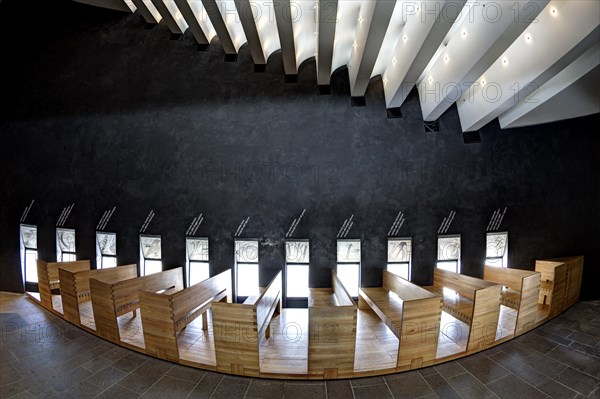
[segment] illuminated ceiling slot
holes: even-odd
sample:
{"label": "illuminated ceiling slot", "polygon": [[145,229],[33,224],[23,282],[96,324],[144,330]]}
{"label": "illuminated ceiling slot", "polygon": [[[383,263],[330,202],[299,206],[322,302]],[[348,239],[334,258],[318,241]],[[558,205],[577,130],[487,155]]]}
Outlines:
{"label": "illuminated ceiling slot", "polygon": [[296,55],[296,62],[298,66],[304,61],[316,55],[317,35],[317,14],[316,1],[312,0],[296,0],[290,3],[291,7],[291,16]]}
{"label": "illuminated ceiling slot", "polygon": [[349,64],[352,49],[358,25],[358,20],[362,4],[368,1],[348,0],[339,0],[338,5],[337,22],[332,61],[332,72],[341,67]]}
{"label": "illuminated ceiling slot", "polygon": [[235,4],[233,0],[222,0],[218,2],[218,8],[224,21],[236,51],[239,51],[239,48],[247,41]]}

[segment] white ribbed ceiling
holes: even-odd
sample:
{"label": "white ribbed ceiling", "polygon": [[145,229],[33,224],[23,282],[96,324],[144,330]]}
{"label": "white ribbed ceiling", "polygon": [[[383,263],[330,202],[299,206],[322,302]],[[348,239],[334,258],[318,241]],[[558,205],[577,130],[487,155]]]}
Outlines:
{"label": "white ribbed ceiling", "polygon": [[[328,85],[333,72],[344,66],[348,68],[352,97],[364,96],[371,79],[381,76],[387,108],[399,108],[414,88],[418,90],[424,121],[434,121],[453,105],[457,105],[463,131],[475,131],[498,117],[503,127],[542,123],[600,112],[597,96],[587,94],[574,101],[572,97],[582,93],[582,82],[599,82],[600,0],[465,1],[337,0],[259,0],[119,0],[150,23],[165,23],[174,34],[182,34],[189,28],[199,45],[206,45],[217,35],[227,55],[235,55],[244,44],[248,45],[255,65],[265,65],[272,53],[281,50],[285,75],[295,75],[303,61],[316,58],[318,85]],[[544,109],[561,110],[542,118]],[[102,0],[78,0],[99,5]]]}

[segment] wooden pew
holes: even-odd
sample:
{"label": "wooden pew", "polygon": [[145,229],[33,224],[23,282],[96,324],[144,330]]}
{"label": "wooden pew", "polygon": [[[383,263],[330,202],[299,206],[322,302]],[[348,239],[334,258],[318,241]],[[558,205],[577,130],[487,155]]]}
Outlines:
{"label": "wooden pew", "polygon": [[84,260],[69,262],[48,262],[37,259],[38,284],[40,296],[40,301],[45,308],[52,310],[53,308],[51,290],[60,288],[59,272],[59,268],[75,272],[80,271],[90,270],[90,260]]}
{"label": "wooden pew", "polygon": [[517,320],[514,332],[515,336],[520,335],[535,327],[537,315],[537,307],[540,288],[540,278],[541,274],[539,272],[507,268],[488,266],[484,266],[484,280],[490,281],[501,285],[505,287],[502,291],[501,304],[517,310]]}
{"label": "wooden pew", "polygon": [[157,292],[163,290],[167,293],[183,290],[183,275],[182,268],[180,267],[158,273],[140,277],[123,280],[117,277],[109,278],[102,276],[96,276],[90,279],[90,287],[93,311],[98,335],[104,338],[114,341],[120,341],[120,336],[117,318],[122,315],[137,310],[140,306],[139,301],[139,291],[150,291]]}
{"label": "wooden pew", "polygon": [[[469,325],[470,329],[467,344],[467,352],[472,352],[482,350],[494,343],[498,326],[502,286],[494,283],[437,268],[434,268],[434,286],[424,287],[432,292],[443,295],[442,309],[456,318]],[[443,291],[444,287],[453,290],[457,294],[448,294]]]}
{"label": "wooden pew", "polygon": [[213,329],[217,366],[217,371],[233,374],[249,376],[260,376],[261,350],[261,344],[270,337],[270,323],[273,316],[280,313],[281,309],[282,281],[281,272],[279,272],[253,305],[216,302],[212,304]]}
{"label": "wooden pew", "polygon": [[397,370],[401,371],[434,365],[436,355],[442,303],[442,298],[388,271],[383,271],[383,286],[379,288],[360,288],[359,293],[359,309],[372,309],[399,339]]}
{"label": "wooden pew", "polygon": [[583,269],[584,256],[576,256],[578,257],[561,258],[545,260],[536,260],[535,265],[535,270],[541,273],[541,286],[539,298],[539,304],[545,308],[545,313],[551,318],[556,316],[571,306],[578,302],[579,298]]}
{"label": "wooden pew", "polygon": [[59,268],[60,289],[62,301],[64,318],[69,321],[77,325],[81,323],[79,304],[83,302],[91,300],[90,283],[90,278],[101,277],[112,279],[123,280],[137,277],[137,264],[125,265],[112,268],[92,270],[74,271],[63,268],[61,264]]}
{"label": "wooden pew", "polygon": [[231,270],[229,269],[220,274],[177,292],[169,294],[146,291],[140,291],[139,295],[143,330],[146,349],[146,353],[161,358],[175,361],[179,359],[179,348],[177,342],[177,334],[196,318],[201,315],[203,319],[203,329],[208,331],[207,312],[211,307],[213,301],[225,301],[231,302]]}
{"label": "wooden pew", "polygon": [[327,379],[352,377],[354,368],[357,322],[357,305],[338,278],[336,273],[332,270],[332,288],[316,289],[310,289],[310,294],[308,299],[309,331],[308,358],[308,376]]}

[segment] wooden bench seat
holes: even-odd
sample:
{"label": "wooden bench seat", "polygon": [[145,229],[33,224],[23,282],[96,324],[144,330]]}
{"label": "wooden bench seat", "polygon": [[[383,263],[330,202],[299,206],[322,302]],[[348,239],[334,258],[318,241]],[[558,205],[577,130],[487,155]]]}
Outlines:
{"label": "wooden bench seat", "polygon": [[139,295],[143,330],[146,353],[168,360],[179,360],[179,347],[177,341],[177,334],[183,330],[186,326],[198,317],[202,316],[203,330],[208,331],[207,311],[212,308],[213,301],[231,301],[231,270],[229,269],[219,274],[189,287],[170,293],[159,293],[148,291],[140,291]]}
{"label": "wooden bench seat", "polygon": [[270,325],[272,317],[281,312],[282,278],[280,271],[252,305],[233,303],[216,302],[212,303],[213,328],[214,341],[217,364],[217,371],[233,374],[260,377],[261,353],[263,349],[262,343],[270,338]]}
{"label": "wooden bench seat", "polygon": [[308,360],[308,378],[335,378],[352,377],[354,370],[354,365],[356,338],[357,312],[357,305],[339,279],[333,270],[331,274],[332,288],[310,288],[308,300],[309,327]]}
{"label": "wooden bench seat", "polygon": [[521,298],[521,291],[503,287],[501,294],[501,304],[508,307],[518,310],[520,306]]}
{"label": "wooden bench seat", "polygon": [[[426,287],[429,291],[443,294],[443,310],[470,326],[467,344],[467,353],[481,350],[493,344],[498,326],[502,286],[495,283],[456,273],[437,268],[434,268],[434,286]],[[448,288],[456,293],[444,292],[443,288]]]}
{"label": "wooden bench seat", "polygon": [[121,340],[117,318],[130,312],[134,312],[140,307],[139,292],[143,291],[160,292],[166,294],[174,293],[183,289],[183,268],[177,268],[145,276],[123,280],[121,276],[115,277],[96,276],[90,279],[90,288],[92,300],[92,305],[97,331],[101,337],[117,342]]}
{"label": "wooden bench seat", "polygon": [[43,306],[50,310],[53,310],[52,297],[52,290],[60,288],[59,268],[75,272],[80,271],[86,271],[91,269],[89,260],[83,260],[68,262],[48,262],[41,260],[37,260],[38,285],[40,296],[40,300]]}
{"label": "wooden bench seat", "polygon": [[579,301],[580,289],[582,279],[584,258],[583,256],[572,257],[543,260],[536,260],[535,265],[535,270],[541,273],[541,287],[539,295],[539,304],[545,306],[548,312],[548,317],[554,317]]}
{"label": "wooden bench seat", "polygon": [[396,367],[399,372],[435,364],[440,319],[441,315],[442,298],[388,271],[384,271],[383,278],[383,286],[376,288],[359,288],[359,309],[372,309],[399,339],[398,357]]}

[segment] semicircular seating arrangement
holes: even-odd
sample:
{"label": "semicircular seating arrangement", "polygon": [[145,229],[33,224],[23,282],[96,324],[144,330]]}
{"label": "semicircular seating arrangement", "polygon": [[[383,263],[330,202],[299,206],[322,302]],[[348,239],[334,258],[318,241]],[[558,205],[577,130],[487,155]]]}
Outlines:
{"label": "semicircular seating arrangement", "polygon": [[[189,31],[200,49],[206,49],[216,37],[225,54],[225,61],[236,61],[239,51],[250,51],[255,72],[263,72],[272,54],[281,54],[286,83],[297,82],[299,68],[307,61],[315,61],[317,83],[322,94],[329,94],[332,73],[347,68],[352,105],[365,106],[365,94],[372,79],[380,79],[389,118],[401,115],[400,108],[412,90],[416,89],[420,98],[423,121],[433,123],[452,106],[456,105],[463,132],[476,131],[497,118],[502,128],[534,125],[592,114],[600,111],[596,97],[586,96],[591,74],[600,63],[598,50],[600,4],[596,1],[580,0],[542,0],[483,2],[468,0],[378,0],[284,0],[278,1],[216,0],[76,0],[85,3],[134,12],[142,16],[149,28],[158,24],[167,25],[173,39],[178,39]],[[573,92],[580,99],[571,102]],[[553,112],[543,112],[550,104]]]}
{"label": "semicircular seating arrangement", "polygon": [[236,375],[288,379],[332,379],[381,375],[427,367],[485,350],[531,330],[551,319],[578,302],[583,270],[583,256],[536,261],[534,271],[487,266],[481,279],[435,268],[432,286],[421,287],[390,272],[384,270],[382,287],[360,287],[357,304],[333,270],[330,288],[311,288],[307,309],[282,308],[282,272],[278,272],[260,295],[249,297],[242,303],[232,303],[232,275],[229,269],[184,289],[183,268],[176,268],[138,278],[137,265],[124,265],[107,269],[91,270],[89,261],[57,262],[38,261],[39,293],[28,293],[29,297],[45,308],[84,330],[124,347],[184,365]]}

